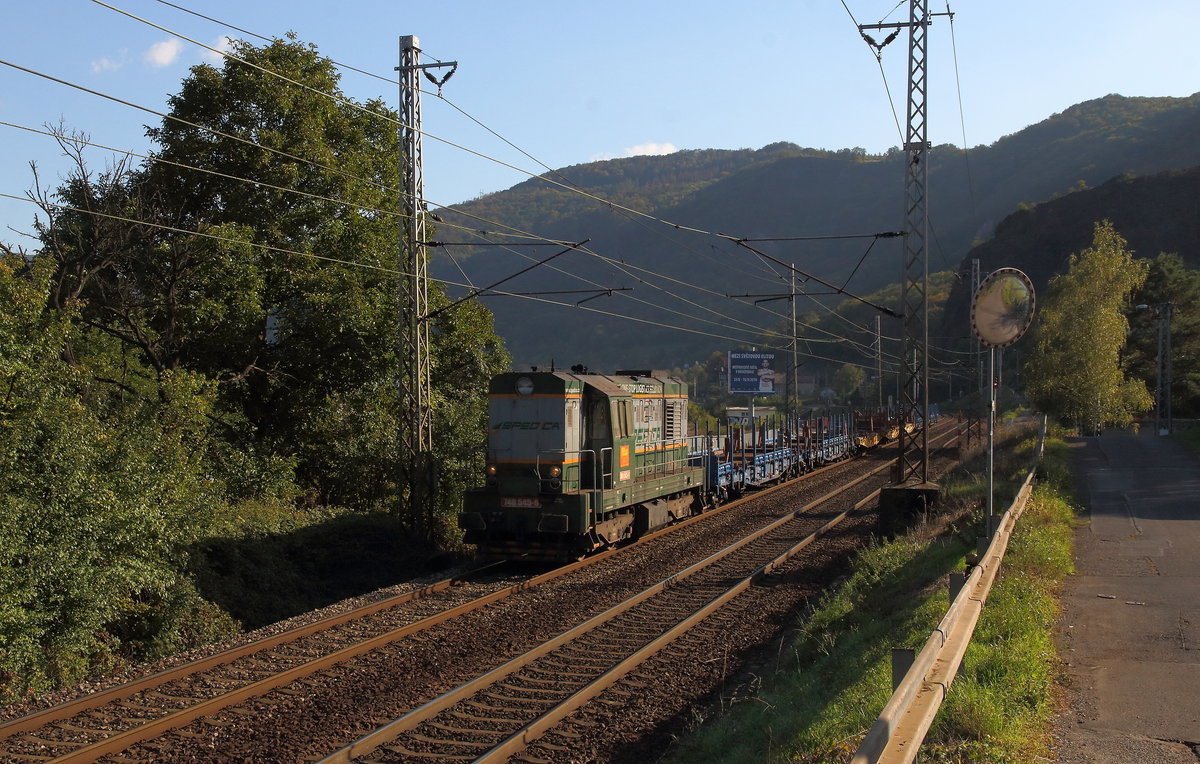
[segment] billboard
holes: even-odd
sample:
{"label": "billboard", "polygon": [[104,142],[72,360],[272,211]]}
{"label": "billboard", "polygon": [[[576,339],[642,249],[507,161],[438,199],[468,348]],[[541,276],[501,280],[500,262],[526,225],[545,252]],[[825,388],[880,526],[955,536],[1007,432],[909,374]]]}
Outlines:
{"label": "billboard", "polygon": [[775,354],[771,352],[741,351],[729,351],[729,392],[762,395],[773,395],[775,391],[775,373],[774,368]]}

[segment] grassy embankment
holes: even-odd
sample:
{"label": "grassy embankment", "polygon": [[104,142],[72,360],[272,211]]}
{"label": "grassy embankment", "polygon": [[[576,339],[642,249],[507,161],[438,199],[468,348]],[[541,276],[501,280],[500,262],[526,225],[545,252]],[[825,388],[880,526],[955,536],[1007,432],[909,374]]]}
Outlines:
{"label": "grassy embankment", "polygon": [[[890,648],[905,647],[919,650],[948,607],[947,573],[964,568],[982,524],[986,475],[980,455],[964,468],[942,479],[943,501],[939,514],[901,537],[874,545],[860,554],[847,578],[796,625],[796,637],[763,681],[761,692],[679,740],[666,760],[723,762],[782,761],[821,764],[847,761],[890,696]],[[1065,442],[1050,437],[1039,471],[1039,482],[1012,539],[998,579],[987,602],[962,667],[923,747],[922,762],[1025,762],[1047,754],[1056,658],[1051,629],[1057,612],[1055,589],[1072,568],[1071,539],[1076,515],[1067,497],[1069,477]],[[996,455],[997,511],[1006,509],[1031,463],[1036,435],[1014,433]]]}
{"label": "grassy embankment", "polygon": [[1193,427],[1193,428],[1181,431],[1176,431],[1173,436],[1181,442],[1188,446],[1193,452],[1200,453],[1200,427]]}

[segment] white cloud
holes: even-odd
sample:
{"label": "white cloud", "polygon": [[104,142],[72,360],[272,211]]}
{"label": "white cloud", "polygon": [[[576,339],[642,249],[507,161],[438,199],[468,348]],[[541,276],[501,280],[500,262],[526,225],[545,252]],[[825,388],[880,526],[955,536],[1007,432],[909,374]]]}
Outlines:
{"label": "white cloud", "polygon": [[182,49],[182,43],[175,38],[153,44],[143,55],[144,60],[152,66],[158,68],[167,66],[175,61]]}
{"label": "white cloud", "polygon": [[119,50],[119,54],[116,58],[107,56],[96,59],[91,62],[91,68],[92,72],[97,73],[117,70],[123,67],[128,59],[128,49],[124,49]]}
{"label": "white cloud", "polygon": [[625,149],[625,155],[630,157],[644,155],[666,155],[674,153],[679,150],[673,143],[660,143],[648,142]]}
{"label": "white cloud", "polygon": [[123,63],[108,57],[102,57],[91,62],[91,68],[92,72],[97,72],[113,71],[122,67]]}
{"label": "white cloud", "polygon": [[[220,36],[210,46],[221,52],[230,52],[232,48],[231,45],[232,39],[226,36]],[[223,62],[224,56],[211,50],[205,49],[202,55],[205,61],[214,64],[219,64]]]}
{"label": "white cloud", "polygon": [[647,155],[667,155],[677,152],[678,148],[672,143],[662,143],[648,142],[624,149],[623,154],[617,154],[606,152],[594,154],[590,158],[590,162],[596,162],[610,160],[622,157],[629,157]]}

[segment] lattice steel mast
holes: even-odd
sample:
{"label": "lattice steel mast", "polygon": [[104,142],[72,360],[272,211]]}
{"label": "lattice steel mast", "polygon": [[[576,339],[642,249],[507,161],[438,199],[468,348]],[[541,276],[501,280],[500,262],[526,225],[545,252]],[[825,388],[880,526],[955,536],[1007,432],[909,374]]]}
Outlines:
{"label": "lattice steel mast", "polygon": [[420,75],[426,69],[457,66],[454,62],[421,64],[418,37],[400,36],[399,96],[400,206],[401,287],[400,293],[399,384],[400,498],[401,516],[422,523],[427,531],[432,527],[433,468],[432,451],[433,432],[430,329],[428,319],[429,307],[425,217],[427,212],[423,196],[423,171]]}
{"label": "lattice steel mast", "polygon": [[[907,28],[909,32],[907,105],[907,126],[904,149],[906,154],[905,199],[905,217],[906,231],[901,279],[901,307],[904,343],[901,351],[900,410],[903,421],[911,421],[917,428],[909,435],[901,426],[899,438],[899,468],[896,475],[896,484],[903,484],[914,478],[920,483],[928,483],[928,233],[928,210],[927,203],[929,142],[927,132],[927,34],[931,16],[927,9],[927,0],[909,0],[909,22],[859,26],[860,32],[878,50],[882,48],[865,35],[865,30]],[[894,38],[894,33],[884,44]]]}

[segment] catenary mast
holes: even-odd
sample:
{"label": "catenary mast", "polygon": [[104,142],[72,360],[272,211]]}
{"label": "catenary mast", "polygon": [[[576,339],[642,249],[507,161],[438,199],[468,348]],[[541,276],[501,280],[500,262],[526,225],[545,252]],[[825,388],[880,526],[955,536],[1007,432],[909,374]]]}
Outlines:
{"label": "catenary mast", "polygon": [[400,292],[399,385],[399,492],[401,516],[422,523],[426,532],[432,529],[432,499],[433,495],[431,353],[427,259],[426,211],[423,194],[423,171],[420,76],[427,69],[456,66],[455,62],[420,64],[419,38],[410,35],[400,37],[399,95],[400,207],[401,286]]}

